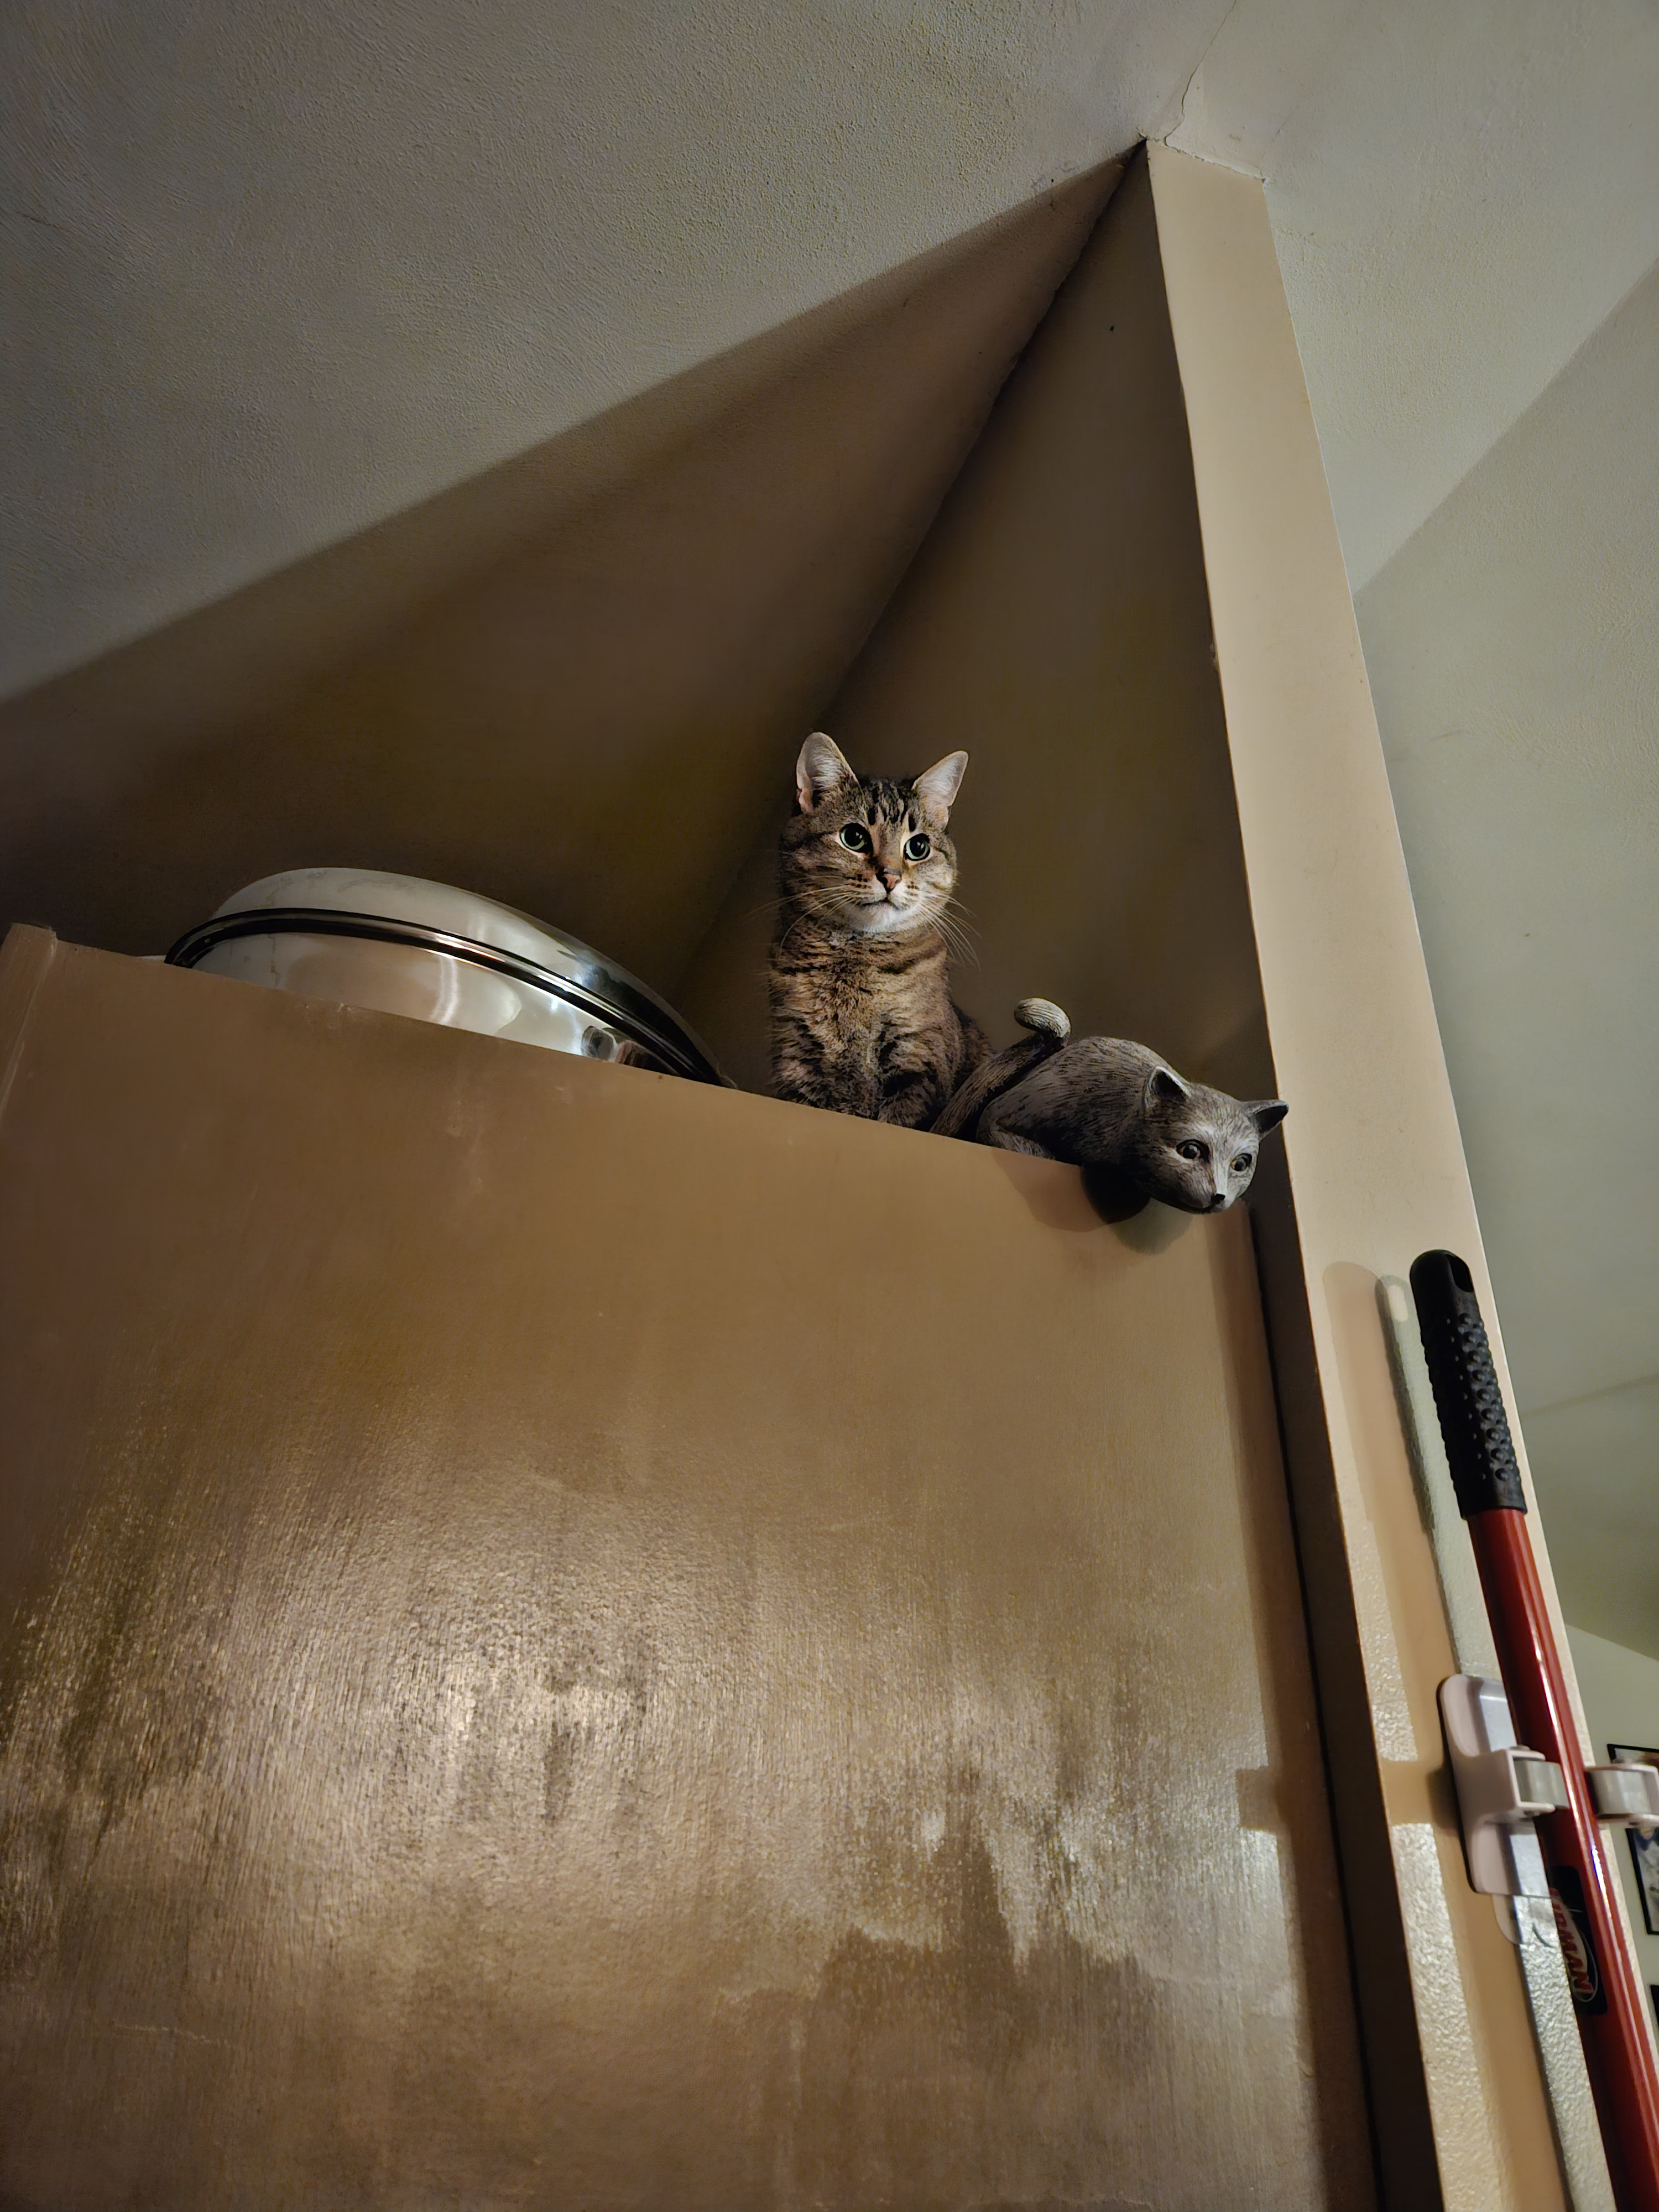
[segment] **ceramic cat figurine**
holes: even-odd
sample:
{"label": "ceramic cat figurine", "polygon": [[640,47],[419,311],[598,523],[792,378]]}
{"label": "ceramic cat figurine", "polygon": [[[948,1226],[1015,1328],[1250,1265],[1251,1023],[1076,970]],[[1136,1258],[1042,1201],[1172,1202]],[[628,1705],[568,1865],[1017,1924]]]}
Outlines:
{"label": "ceramic cat figurine", "polygon": [[1016,1018],[1035,1034],[1019,1045],[984,1061],[949,1102],[933,1125],[936,1132],[1104,1171],[1138,1192],[1189,1213],[1218,1212],[1230,1206],[1250,1185],[1261,1139],[1283,1121],[1289,1108],[1279,1099],[1243,1102],[1182,1077],[1149,1048],[1128,1041],[1099,1036],[1069,1042],[1069,1023],[1060,1009],[1043,1000],[1027,1000],[1016,1009]]}
{"label": "ceramic cat figurine", "polygon": [[828,735],[809,735],[796,764],[799,810],[781,833],[779,858],[780,915],[769,966],[773,1088],[777,1097],[861,1117],[925,1129],[960,1084],[990,1053],[983,1031],[951,1000],[947,968],[957,862],[946,825],[968,762],[965,751],[952,752],[912,781],[860,777]]}

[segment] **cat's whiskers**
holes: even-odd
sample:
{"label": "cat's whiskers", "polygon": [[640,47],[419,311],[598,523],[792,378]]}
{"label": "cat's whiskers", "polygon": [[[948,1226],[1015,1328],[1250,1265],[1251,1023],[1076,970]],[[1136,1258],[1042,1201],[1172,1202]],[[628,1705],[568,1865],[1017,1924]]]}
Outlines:
{"label": "cat's whiskers", "polygon": [[942,940],[951,954],[969,964],[978,965],[978,955],[965,926],[955,919],[948,904],[930,919],[930,927]]}
{"label": "cat's whiskers", "polygon": [[966,957],[977,961],[977,953],[970,948],[979,933],[974,912],[952,893],[947,898],[942,911],[958,932],[964,946],[968,948]]}

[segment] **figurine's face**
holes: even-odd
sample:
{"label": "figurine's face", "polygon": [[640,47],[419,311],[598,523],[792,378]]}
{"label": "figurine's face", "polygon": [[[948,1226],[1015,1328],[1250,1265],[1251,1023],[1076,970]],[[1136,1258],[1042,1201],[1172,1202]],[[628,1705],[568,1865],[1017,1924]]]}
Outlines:
{"label": "figurine's face", "polygon": [[1287,1109],[1281,1100],[1242,1102],[1204,1085],[1188,1083],[1166,1068],[1158,1068],[1149,1077],[1144,1103],[1143,1125],[1133,1152],[1136,1174],[1153,1198],[1184,1212],[1204,1212],[1224,1211],[1249,1188],[1262,1137],[1283,1119]]}

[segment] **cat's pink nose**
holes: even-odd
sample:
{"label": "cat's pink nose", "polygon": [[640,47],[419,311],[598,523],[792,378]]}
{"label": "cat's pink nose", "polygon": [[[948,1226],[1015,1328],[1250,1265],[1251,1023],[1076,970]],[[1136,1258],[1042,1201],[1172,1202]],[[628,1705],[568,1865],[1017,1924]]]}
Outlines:
{"label": "cat's pink nose", "polygon": [[900,872],[884,867],[878,869],[877,873],[885,890],[890,893],[901,879]]}

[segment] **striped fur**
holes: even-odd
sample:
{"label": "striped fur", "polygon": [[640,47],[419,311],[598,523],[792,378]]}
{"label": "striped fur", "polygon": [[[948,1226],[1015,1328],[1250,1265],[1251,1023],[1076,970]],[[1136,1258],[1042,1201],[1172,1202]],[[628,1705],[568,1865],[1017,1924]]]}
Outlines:
{"label": "striped fur", "polygon": [[816,732],[803,747],[796,774],[799,809],[781,834],[779,859],[780,913],[769,969],[773,1086],[779,1097],[910,1127],[927,1128],[956,1087],[990,1052],[984,1033],[951,1000],[948,978],[950,914],[957,866],[945,826],[967,757],[954,753],[915,780],[860,779],[828,738]]}

